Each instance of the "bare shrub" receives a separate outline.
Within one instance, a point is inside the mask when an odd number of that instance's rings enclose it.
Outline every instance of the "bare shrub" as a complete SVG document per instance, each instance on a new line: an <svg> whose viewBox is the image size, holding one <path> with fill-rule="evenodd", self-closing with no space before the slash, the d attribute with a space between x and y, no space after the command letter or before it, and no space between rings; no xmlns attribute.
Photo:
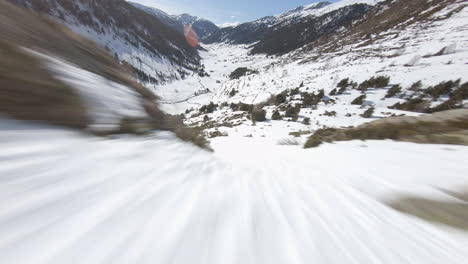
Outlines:
<svg viewBox="0 0 468 264"><path fill-rule="evenodd" d="M325 142L343 141L352 140L376 140L389 139L409 142L437 144L457 144L468 145L468 110L462 109L436 113L419 117L391 117L367 123L354 128L336 129L331 128L317 130L309 139L305 145L305 148L316 147Z"/></svg>

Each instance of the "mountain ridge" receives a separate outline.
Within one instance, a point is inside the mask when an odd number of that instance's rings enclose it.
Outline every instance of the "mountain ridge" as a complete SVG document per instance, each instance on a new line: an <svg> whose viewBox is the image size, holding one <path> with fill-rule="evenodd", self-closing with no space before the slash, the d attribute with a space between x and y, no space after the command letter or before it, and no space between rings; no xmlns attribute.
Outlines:
<svg viewBox="0 0 468 264"><path fill-rule="evenodd" d="M280 55L288 53L309 43L325 35L328 35L360 18L374 5L382 0L343 0L335 3L325 2L320 2L298 7L292 10L276 15L265 17L233 27L223 28L202 39L203 42L210 44L223 42L233 44L245 44L252 45L252 53L257 54L261 53L269 55Z"/></svg>
<svg viewBox="0 0 468 264"><path fill-rule="evenodd" d="M203 38L212 33L221 29L218 26L212 22L206 19L195 16L185 13L178 15L171 15L159 9L153 7L147 6L133 2L128 2L132 5L156 17L162 21L162 22L178 31L183 34L184 32L183 30L185 25L191 25L193 29L199 38Z"/></svg>
<svg viewBox="0 0 468 264"><path fill-rule="evenodd" d="M78 0L71 2L67 0L6 0L12 3L25 8L30 9L47 16L65 25L75 32L94 41L104 48L119 61L124 62L133 70L138 80L146 85L156 85L183 78L193 72L197 72L201 66L199 54L197 50L189 46L183 36L159 20L135 7L123 0Z"/></svg>

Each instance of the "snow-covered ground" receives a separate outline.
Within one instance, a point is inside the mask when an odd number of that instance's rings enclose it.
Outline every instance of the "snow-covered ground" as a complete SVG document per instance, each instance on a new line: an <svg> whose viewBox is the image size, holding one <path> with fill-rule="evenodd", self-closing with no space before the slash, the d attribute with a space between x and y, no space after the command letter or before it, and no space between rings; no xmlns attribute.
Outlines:
<svg viewBox="0 0 468 264"><path fill-rule="evenodd" d="M428 263L464 264L468 258L468 233L401 214L384 203L407 194L447 201L461 202L441 192L438 188L456 191L468 182L467 147L386 142L346 142L325 145L317 149L305 150L288 146L276 146L260 139L228 137L213 139L214 155L179 141L170 134L156 133L145 138L126 136L106 139L96 138L57 128L2 119L0 123L0 251L0 263L48 263L334 263Z"/></svg>
<svg viewBox="0 0 468 264"><path fill-rule="evenodd" d="M229 76L237 67L247 67L255 69L261 69L277 61L273 58L268 58L262 55L252 56L248 55L249 50L247 46L241 45L213 44L204 46L208 51L201 51L202 61L210 77L200 77L195 73L191 76L183 80L179 80L163 86L155 88L155 92L162 98L161 105L162 109L170 113L175 114L183 113L187 109L194 107L198 107L211 101L219 102L226 101L229 97L228 95L232 88L239 88L240 83L245 83L243 78L237 81L230 81ZM231 99L233 100L252 101L253 98L245 98L247 94L243 93L242 94ZM258 87L254 85L253 89L259 88L253 96L263 90ZM259 74L258 76L251 76L251 78L260 78ZM269 90L267 94L272 95ZM268 74L265 78L271 77ZM263 91L267 90L264 87Z"/></svg>

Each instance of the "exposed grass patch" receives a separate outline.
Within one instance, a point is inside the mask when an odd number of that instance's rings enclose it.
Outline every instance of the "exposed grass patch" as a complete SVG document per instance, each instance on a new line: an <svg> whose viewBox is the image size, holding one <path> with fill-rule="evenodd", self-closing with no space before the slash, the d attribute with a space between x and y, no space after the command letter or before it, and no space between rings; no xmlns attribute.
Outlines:
<svg viewBox="0 0 468 264"><path fill-rule="evenodd" d="M459 202L455 202L440 201L417 197L407 196L409 197L403 197L395 201L388 202L389 206L403 213L414 216L427 221L441 224L468 231L468 204L461 201ZM468 196L468 191L461 195Z"/></svg>
<svg viewBox="0 0 468 264"><path fill-rule="evenodd" d="M316 147L325 142L356 140L377 140L390 139L394 140L418 143L441 144L453 144L468 145L468 110L459 110L447 111L420 117L391 117L364 124L354 128L337 129L331 128L317 130L309 139L305 145L305 148Z"/></svg>

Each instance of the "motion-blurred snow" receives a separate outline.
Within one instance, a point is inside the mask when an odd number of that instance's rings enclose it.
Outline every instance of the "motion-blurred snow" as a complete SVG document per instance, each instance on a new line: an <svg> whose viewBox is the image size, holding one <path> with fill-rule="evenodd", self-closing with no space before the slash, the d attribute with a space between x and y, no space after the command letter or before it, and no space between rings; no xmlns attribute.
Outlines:
<svg viewBox="0 0 468 264"><path fill-rule="evenodd" d="M435 263L466 263L468 234L448 227L431 223L399 213L383 203L404 193L447 200L455 199L439 191L437 187L454 190L467 182L468 147L384 142L349 142L327 145L311 150L269 144L259 139L229 137L214 139L213 146L217 152L212 154L180 141L168 133L158 133L145 137L124 136L106 139L93 137L57 128L2 119L0 125L0 263L206 263Z"/></svg>

